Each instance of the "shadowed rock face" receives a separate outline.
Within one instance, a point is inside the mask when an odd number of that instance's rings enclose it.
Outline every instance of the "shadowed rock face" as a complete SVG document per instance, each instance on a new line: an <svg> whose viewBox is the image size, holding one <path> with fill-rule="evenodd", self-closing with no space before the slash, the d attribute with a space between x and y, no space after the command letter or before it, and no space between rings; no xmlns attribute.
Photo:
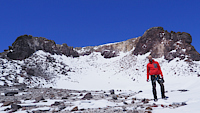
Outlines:
<svg viewBox="0 0 200 113"><path fill-rule="evenodd" d="M152 29L147 30L144 34L140 39L136 45L136 47L134 51L133 52L134 55L141 55L152 51L152 53L152 54L156 54L158 52L156 51L161 52L159 55L152 55L154 57L158 57L163 54L163 50L161 49L158 50L157 48L161 46L161 47L164 45L161 45L162 38L160 38L160 34L164 31L163 30L162 28L155 28L157 29L152 28ZM151 50L155 50L153 51Z"/></svg>
<svg viewBox="0 0 200 113"><path fill-rule="evenodd" d="M18 37L14 43L13 42L11 49L10 47L10 52L8 52L7 56L11 59L20 60L24 59L30 56L35 52L39 50L44 50L42 51L48 52L52 54L63 54L67 56L79 57L77 56L79 56L77 52L73 50L73 48L72 47L68 47L67 44L60 45L56 45L54 41L46 39L47 38L38 37L34 37L26 35L25 35Z"/></svg>
<svg viewBox="0 0 200 113"><path fill-rule="evenodd" d="M178 33L172 32L170 33L166 31L161 27L154 27L152 28L151 28L145 32L136 45L135 49L133 52L134 55L140 55L144 54L148 52L151 52L152 57L157 58L164 56L165 59L170 60L171 60L177 57L183 59L186 57L189 59L193 60L198 61L200 60L200 56L199 54L191 44L192 40L192 38L190 34L183 32L176 32Z"/></svg>

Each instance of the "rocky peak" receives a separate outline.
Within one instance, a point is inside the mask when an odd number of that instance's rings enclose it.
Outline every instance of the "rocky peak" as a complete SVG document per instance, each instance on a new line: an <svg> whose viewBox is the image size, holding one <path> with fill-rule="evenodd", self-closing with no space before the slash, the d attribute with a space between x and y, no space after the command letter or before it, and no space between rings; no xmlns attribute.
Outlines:
<svg viewBox="0 0 200 113"><path fill-rule="evenodd" d="M21 60L27 58L33 54L35 52L39 50L44 50L42 51L48 52L52 54L63 54L67 56L79 57L77 56L79 56L77 52L73 50L73 47L70 47L66 45L68 44L57 45L54 41L46 39L47 38L39 37L33 37L30 35L23 35L19 37L18 37L14 43L13 43L11 47L9 47L9 51L8 51L7 55L10 59Z"/></svg>
<svg viewBox="0 0 200 113"><path fill-rule="evenodd" d="M149 29L148 29L139 40L134 51L133 52L134 55L140 55L144 54L148 52L151 52L152 57L157 58L163 57L168 60L171 60L177 57L181 58L182 59L188 58L188 60L192 60L199 61L200 59L200 55L191 44L192 42L192 38L190 34L185 32L178 32L176 33L172 31L170 33L162 28L163 27L154 27Z"/></svg>

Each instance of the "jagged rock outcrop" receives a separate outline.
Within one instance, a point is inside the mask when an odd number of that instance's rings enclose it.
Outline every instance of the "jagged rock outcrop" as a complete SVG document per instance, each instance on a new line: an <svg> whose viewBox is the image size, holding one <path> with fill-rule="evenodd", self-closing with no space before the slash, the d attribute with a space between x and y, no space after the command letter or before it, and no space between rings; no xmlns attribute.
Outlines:
<svg viewBox="0 0 200 113"><path fill-rule="evenodd" d="M151 52L151 55L155 58L159 58L163 56L164 56L165 59L170 60L171 60L177 57L178 57L182 59L188 58L186 59L191 60L199 61L200 59L200 55L191 44L192 43L192 39L191 35L185 32L179 32L175 33L172 30L170 34L167 30L166 32L162 27L155 27L148 29L139 40L134 51L133 52L134 55L140 55L144 54L148 52Z"/></svg>
<svg viewBox="0 0 200 113"><path fill-rule="evenodd" d="M67 46L67 44L57 45L54 41L46 39L47 38L39 37L33 37L29 35L25 35L18 37L14 43L13 43L11 47L9 47L9 53L8 51L7 56L11 59L17 60L21 60L27 58L33 54L35 52L39 50L44 50L42 51L48 52L52 54L63 54L67 56L79 57L77 56L79 56L77 52L73 50L73 47L72 47Z"/></svg>

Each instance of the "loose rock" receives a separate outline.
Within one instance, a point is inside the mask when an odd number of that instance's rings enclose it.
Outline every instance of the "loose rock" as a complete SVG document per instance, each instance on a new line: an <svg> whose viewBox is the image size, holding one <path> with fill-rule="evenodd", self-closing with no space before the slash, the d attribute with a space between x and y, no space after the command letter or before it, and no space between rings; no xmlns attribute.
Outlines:
<svg viewBox="0 0 200 113"><path fill-rule="evenodd" d="M87 93L82 99L87 99L88 100L93 98L92 94L91 93Z"/></svg>
<svg viewBox="0 0 200 113"><path fill-rule="evenodd" d="M18 94L18 91L9 91L5 93L5 96L15 96L13 95Z"/></svg>
<svg viewBox="0 0 200 113"><path fill-rule="evenodd" d="M44 96L40 96L35 98L35 102L38 102L42 100L46 100L42 97Z"/></svg>
<svg viewBox="0 0 200 113"><path fill-rule="evenodd" d="M114 94L112 97L112 99L117 100L117 95Z"/></svg>
<svg viewBox="0 0 200 113"><path fill-rule="evenodd" d="M12 104L11 107L12 111L16 111L21 108L23 108L21 106L16 104Z"/></svg>
<svg viewBox="0 0 200 113"><path fill-rule="evenodd" d="M111 91L110 89L110 94L113 95L111 94L115 94L114 89L113 88Z"/></svg>
<svg viewBox="0 0 200 113"><path fill-rule="evenodd" d="M71 111L78 111L78 107L76 107L78 106L74 107Z"/></svg>
<svg viewBox="0 0 200 113"><path fill-rule="evenodd" d="M14 102L9 101L5 101L7 102L4 102L2 106L8 106L12 104Z"/></svg>

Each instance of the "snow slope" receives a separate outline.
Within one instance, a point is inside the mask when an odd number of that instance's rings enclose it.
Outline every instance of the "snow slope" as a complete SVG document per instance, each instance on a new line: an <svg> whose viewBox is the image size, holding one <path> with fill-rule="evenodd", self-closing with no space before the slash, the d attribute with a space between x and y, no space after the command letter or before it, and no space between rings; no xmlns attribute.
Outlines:
<svg viewBox="0 0 200 113"><path fill-rule="evenodd" d="M47 73L52 80L47 81L41 77L33 77L32 79L35 83L31 82L32 87L36 86L40 83L40 87L48 87L68 89L83 90L108 90L113 89L118 90L122 90L122 92L132 91L136 92L141 91L143 92L134 96L137 98L145 98L152 99L153 97L152 91L151 82L146 82L146 65L149 61L145 58L150 54L141 55L137 56L131 55L132 51L124 53L122 52L119 56L114 58L108 59L103 58L100 53L94 52L87 56L81 56L77 58L67 57L63 55L52 55L48 53L42 51L38 51L29 58L22 61L8 61L4 59L0 61L7 65L6 69L1 68L4 72L1 76L1 80L5 79L5 76L9 73L19 73L23 71L21 65L24 65L26 63L34 65L40 63L41 68ZM154 59L159 62L164 75L166 95L170 98L167 100L159 99L158 104L168 105L171 104L180 104L184 102L188 105L181 107L175 109L158 107L153 109L153 113L170 113L184 113L182 112L189 113L187 112L199 113L200 109L199 106L200 102L200 98L198 92L200 92L200 77L197 77L200 72L200 62L186 62L178 58L168 62L164 58ZM96 102L92 101L95 106L99 106L111 104L115 103L109 103L106 101L100 101ZM17 74L17 78L19 82L27 82L24 78ZM44 63L47 61L47 57L55 59L50 63ZM157 85L157 89L158 97L160 97L160 87L161 86ZM62 69L69 70L65 74L61 73ZM90 104L83 107L89 108ZM177 90L189 90L184 92ZM9 80L7 84L11 84ZM4 82L0 82L2 84Z"/></svg>
<svg viewBox="0 0 200 113"><path fill-rule="evenodd" d="M143 92L135 96L138 98L148 98L152 99L153 97L151 89L151 83L146 82L146 65L149 61L145 58L150 53L144 54L146 55L135 57L137 56L132 55L131 51L127 53L121 53L119 57L108 59L103 58L99 53L93 53L88 56L82 56L78 58L73 58L62 56L52 55L58 62L62 62L70 66L75 72L70 73L71 81L65 82L67 78L60 75L60 78L55 79L57 84L52 87L58 88L76 89L87 90L103 90L116 89L125 91L130 90L137 92L142 90ZM198 93L200 90L200 77L196 77L200 72L200 62L193 62L187 63L182 60L178 58L170 62L163 59L165 58L154 59L159 62L161 66L165 80L165 90L167 91L166 95L169 96L169 100L160 100L156 103L165 105L174 104L181 104L183 101L189 105L175 109L165 109L163 112L163 108L158 108L154 110L155 113L166 112L166 113L171 112L175 113L182 112L186 113L192 110L193 113L197 113L200 109L199 106L200 102L200 98ZM157 84L157 89L158 97L160 97L160 88ZM187 90L189 91L183 92L177 90ZM36 54L41 54L40 52Z"/></svg>

